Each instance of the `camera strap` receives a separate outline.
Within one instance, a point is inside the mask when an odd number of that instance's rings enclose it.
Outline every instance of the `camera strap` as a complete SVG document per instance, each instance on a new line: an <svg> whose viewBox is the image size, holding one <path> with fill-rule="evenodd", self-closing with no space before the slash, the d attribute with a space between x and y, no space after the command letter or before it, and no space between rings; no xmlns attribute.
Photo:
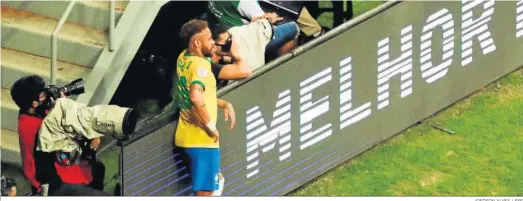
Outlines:
<svg viewBox="0 0 523 201"><path fill-rule="evenodd" d="M74 150L70 152L68 152L56 151L56 159L59 165L60 164L62 166L70 166L76 164L80 164L80 157L77 156L79 156L81 151Z"/></svg>
<svg viewBox="0 0 523 201"><path fill-rule="evenodd" d="M82 149L80 148L76 149L72 150L74 151L68 152L56 151L56 159L58 163L62 166L70 166L74 164L80 164L81 159Z"/></svg>

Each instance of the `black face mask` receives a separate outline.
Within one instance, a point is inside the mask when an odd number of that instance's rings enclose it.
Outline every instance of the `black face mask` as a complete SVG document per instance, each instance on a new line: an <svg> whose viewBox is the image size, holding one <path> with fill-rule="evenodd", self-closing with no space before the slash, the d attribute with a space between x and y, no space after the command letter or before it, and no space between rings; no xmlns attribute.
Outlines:
<svg viewBox="0 0 523 201"><path fill-rule="evenodd" d="M229 36L226 41L225 44L218 44L216 43L214 44L221 47L221 51L224 52L230 52L230 51L232 44L232 34L228 33L230 34L228 34Z"/></svg>
<svg viewBox="0 0 523 201"><path fill-rule="evenodd" d="M44 118L46 115L46 110L47 110L45 106L43 105L41 105L36 108L35 109L35 114L40 117Z"/></svg>
<svg viewBox="0 0 523 201"><path fill-rule="evenodd" d="M47 98L43 101L39 101L39 106L35 108L35 112L37 116L44 118L46 115L46 111L50 110L54 105L54 103L52 100L51 102L49 98Z"/></svg>

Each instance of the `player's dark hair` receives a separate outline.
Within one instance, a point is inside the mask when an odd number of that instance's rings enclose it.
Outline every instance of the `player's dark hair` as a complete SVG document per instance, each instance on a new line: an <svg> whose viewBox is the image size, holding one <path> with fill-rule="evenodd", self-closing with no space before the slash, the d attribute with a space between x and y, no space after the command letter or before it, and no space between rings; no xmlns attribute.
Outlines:
<svg viewBox="0 0 523 201"><path fill-rule="evenodd" d="M179 33L179 36L183 44L189 45L189 42L192 37L197 34L202 32L204 29L208 28L208 24L206 21L195 19L193 19L184 24L181 29Z"/></svg>

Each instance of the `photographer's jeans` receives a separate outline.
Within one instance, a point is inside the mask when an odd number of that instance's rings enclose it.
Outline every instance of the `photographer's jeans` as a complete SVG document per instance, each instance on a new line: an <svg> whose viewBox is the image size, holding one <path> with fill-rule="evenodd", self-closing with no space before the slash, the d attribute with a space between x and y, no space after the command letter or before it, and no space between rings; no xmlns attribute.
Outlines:
<svg viewBox="0 0 523 201"><path fill-rule="evenodd" d="M283 24L275 26L274 27L274 39L273 39L267 44L266 48L266 52L273 54L277 53L280 47L281 47L286 43L297 38L299 33L299 29L298 25L294 22L288 22Z"/></svg>

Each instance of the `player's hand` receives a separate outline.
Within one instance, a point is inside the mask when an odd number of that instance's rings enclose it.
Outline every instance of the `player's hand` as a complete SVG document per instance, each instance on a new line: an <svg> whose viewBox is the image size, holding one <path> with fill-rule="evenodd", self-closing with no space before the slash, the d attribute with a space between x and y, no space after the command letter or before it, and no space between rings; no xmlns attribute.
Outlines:
<svg viewBox="0 0 523 201"><path fill-rule="evenodd" d="M96 150L98 147L101 141L100 138L96 138L92 140L91 139L90 147L94 150Z"/></svg>
<svg viewBox="0 0 523 201"><path fill-rule="evenodd" d="M50 102L54 105L56 102L56 100L52 97L48 97L50 98ZM62 92L60 92L60 97L58 98L66 98L65 94Z"/></svg>
<svg viewBox="0 0 523 201"><path fill-rule="evenodd" d="M234 108L231 103L227 102L226 105L226 107L224 109L224 117L225 121L228 121L230 119L229 131L233 129L235 125L235 113Z"/></svg>
<svg viewBox="0 0 523 201"><path fill-rule="evenodd" d="M215 143L218 143L219 141L219 139L220 135L218 131L217 130L212 132L211 131L210 137L213 138Z"/></svg>

